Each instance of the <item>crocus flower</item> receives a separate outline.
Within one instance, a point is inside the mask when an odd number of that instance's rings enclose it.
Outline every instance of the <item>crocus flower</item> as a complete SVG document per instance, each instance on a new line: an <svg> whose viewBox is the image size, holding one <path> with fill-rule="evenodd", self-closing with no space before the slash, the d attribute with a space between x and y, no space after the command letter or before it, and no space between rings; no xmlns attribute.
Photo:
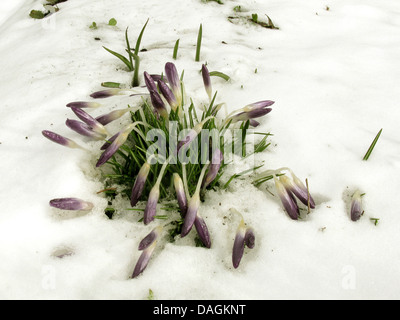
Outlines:
<svg viewBox="0 0 400 320"><path fill-rule="evenodd" d="M241 219L241 221L237 229L234 242L232 253L232 261L234 268L238 267L242 258L244 251L245 244L245 240L246 228L243 219Z"/></svg>
<svg viewBox="0 0 400 320"><path fill-rule="evenodd" d="M211 101L212 97L212 89L210 75L208 70L206 66L203 64L201 69L203 81L205 89L210 101Z"/></svg>
<svg viewBox="0 0 400 320"><path fill-rule="evenodd" d="M132 123L119 132L112 143L107 147L101 155L97 163L96 162L96 167L98 167L102 165L108 161L121 146L126 140L130 133L132 131L136 124Z"/></svg>
<svg viewBox="0 0 400 320"><path fill-rule="evenodd" d="M62 136L58 134L51 131L45 130L42 131L43 136L56 143L66 147L73 148L79 148L83 149L82 147L77 144L77 143L70 139Z"/></svg>
<svg viewBox="0 0 400 320"><path fill-rule="evenodd" d="M362 209L361 195L359 190L356 190L353 195L352 197L350 213L351 215L351 219L352 221L356 221L359 220L363 212Z"/></svg>
<svg viewBox="0 0 400 320"><path fill-rule="evenodd" d="M152 244L142 251L142 253L139 258L135 266L133 273L131 277L134 278L136 277L144 271L150 259L156 245L157 241L153 241Z"/></svg>
<svg viewBox="0 0 400 320"><path fill-rule="evenodd" d="M294 194L304 205L308 205L309 204L311 209L315 208L315 203L313 199L309 193L306 187L299 178L297 178L292 172L292 179L286 176L285 175L280 177L280 180L283 184L286 189Z"/></svg>
<svg viewBox="0 0 400 320"><path fill-rule="evenodd" d="M216 177L221 166L223 159L223 155L220 149L217 148L214 152L212 158L211 165L210 163L209 169L203 181L202 187L207 187Z"/></svg>
<svg viewBox="0 0 400 320"><path fill-rule="evenodd" d="M83 108L96 108L102 105L96 102L76 101L76 102L72 102L67 104L66 106L68 107Z"/></svg>
<svg viewBox="0 0 400 320"><path fill-rule="evenodd" d="M106 136L97 132L93 131L91 127L85 123L72 119L67 119L66 121L66 125L71 129L79 134L90 138L96 140L103 140Z"/></svg>
<svg viewBox="0 0 400 320"><path fill-rule="evenodd" d="M150 170L150 166L149 163L145 162L140 169L135 181L134 185L132 189L130 201L132 207L134 207L138 201L141 195L144 188L145 183L147 179L148 174Z"/></svg>
<svg viewBox="0 0 400 320"><path fill-rule="evenodd" d="M157 91L153 90L151 91L150 92L150 96L152 104L158 114L162 116L163 118L168 119L168 112L163 101Z"/></svg>
<svg viewBox="0 0 400 320"><path fill-rule="evenodd" d="M170 62L169 62L165 64L165 74L172 91L174 94L178 103L178 105L181 105L182 101L182 95L179 76L178 75L177 70L174 64Z"/></svg>
<svg viewBox="0 0 400 320"><path fill-rule="evenodd" d="M246 246L250 249L254 248L255 242L255 237L253 228L249 227L246 227L243 218L242 218L236 232L233 248L232 253L232 261L234 268L237 268L239 265L243 255L245 246Z"/></svg>
<svg viewBox="0 0 400 320"><path fill-rule="evenodd" d="M187 199L185 193L183 182L181 178L178 173L174 173L173 176L173 180L176 193L177 197L178 204L181 212L183 216L185 216L187 211Z"/></svg>
<svg viewBox="0 0 400 320"><path fill-rule="evenodd" d="M107 149L108 146L118 137L119 133L118 131L117 133L112 136L113 137L108 138L106 142L100 147L100 150L104 150Z"/></svg>
<svg viewBox="0 0 400 320"><path fill-rule="evenodd" d="M78 198L71 197L67 198L58 198L50 200L49 205L55 208L56 208L64 210L88 211L92 209L93 208L93 204L89 202L80 199Z"/></svg>
<svg viewBox="0 0 400 320"><path fill-rule="evenodd" d="M98 121L82 109L74 107L71 107L71 110L76 114L78 118L87 124L92 128L92 130L101 134L107 135L108 133L107 129Z"/></svg>
<svg viewBox="0 0 400 320"><path fill-rule="evenodd" d="M138 250L144 250L148 248L152 243L158 239L161 233L162 229L162 227L161 226L157 226L144 238L143 238L139 244Z"/></svg>
<svg viewBox="0 0 400 320"><path fill-rule="evenodd" d="M249 227L246 230L244 238L245 244L247 247L251 249L254 248L255 244L255 237L253 228Z"/></svg>
<svg viewBox="0 0 400 320"><path fill-rule="evenodd" d="M211 240L209 232L206 224L204 220L200 215L198 212L197 213L194 223L197 233L200 239L207 248L210 248L211 246Z"/></svg>
<svg viewBox="0 0 400 320"><path fill-rule="evenodd" d="M144 78L146 86L150 93L152 91L157 91L157 87L155 82L152 76L150 75L145 71L144 74Z"/></svg>
<svg viewBox="0 0 400 320"><path fill-rule="evenodd" d="M200 203L200 197L198 193L195 193L191 198L188 203L188 208L185 217L181 232L181 237L183 237L187 235L190 231L195 221L199 207Z"/></svg>
<svg viewBox="0 0 400 320"><path fill-rule="evenodd" d="M150 192L146 206L144 212L144 224L146 224L146 225L152 221L153 221L156 214L157 203L158 203L160 193L159 188L159 183L156 183L152 188Z"/></svg>
<svg viewBox="0 0 400 320"><path fill-rule="evenodd" d="M280 197L282 203L290 218L294 220L297 220L299 215L299 209L295 199L291 192L287 190L282 182L275 177L274 178L275 186L279 197Z"/></svg>
<svg viewBox="0 0 400 320"><path fill-rule="evenodd" d="M112 111L109 113L96 117L95 120L96 120L104 126L113 121L121 117L126 113L131 110L133 110L130 108L126 108L124 109L120 109Z"/></svg>
<svg viewBox="0 0 400 320"><path fill-rule="evenodd" d="M161 93L168 103L173 111L177 111L176 110L178 106L178 102L175 96L171 90L162 80L158 81L158 85Z"/></svg>
<svg viewBox="0 0 400 320"><path fill-rule="evenodd" d="M241 109L239 109L240 112L229 118L232 119L232 123L234 123L238 121L246 121L252 119L261 117L267 114L271 111L272 111L272 108L267 108L270 106L275 103L274 102L274 101L267 100L263 100L263 101L256 102L249 105Z"/></svg>
<svg viewBox="0 0 400 320"><path fill-rule="evenodd" d="M113 89L108 89L95 92L90 95L91 98L98 99L107 98L113 96L121 94L121 92L124 90L116 88L111 88Z"/></svg>

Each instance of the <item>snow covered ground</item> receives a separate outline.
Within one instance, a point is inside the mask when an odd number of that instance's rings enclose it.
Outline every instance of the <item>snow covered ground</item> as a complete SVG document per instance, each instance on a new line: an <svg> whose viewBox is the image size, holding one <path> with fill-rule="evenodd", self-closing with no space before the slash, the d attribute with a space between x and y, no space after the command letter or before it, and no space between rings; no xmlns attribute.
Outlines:
<svg viewBox="0 0 400 320"><path fill-rule="evenodd" d="M286 0L225 0L223 5L198 0L142 1L69 0L59 5L60 11L42 20L34 20L27 15L33 9L41 9L40 0L2 1L0 23L0 65L1 75L0 98L0 299L146 299L150 288L157 299L400 299L400 214L397 203L400 186L400 117L398 84L400 80L400 5L399 1L319 0L300 1ZM213 77L213 87L231 111L254 101L268 99L276 101L270 114L263 119L259 129L272 132L271 147L259 157L265 161L265 170L288 166L302 179L307 178L317 206L305 220L292 221L283 210L277 197L272 197L266 189L274 187L268 183L257 189L246 179L234 181L229 190L210 192L201 208L213 241L211 250L193 246L193 234L174 243L165 243L158 248L144 273L135 279L128 279L140 254L137 244L155 226L139 223L137 213L122 210L112 221L102 213L108 202L97 192L103 188L94 165L98 156L98 144L85 141L65 126L65 120L73 114L65 105L70 102L90 99L89 94L100 89L103 81L129 82L131 74L125 71L121 62L104 50L103 45L119 52L124 51L124 31L127 26L132 43L149 17L149 22L142 40L141 70L160 74L165 63L171 60L175 40L180 39L178 58L175 63L179 71L184 70L188 93L198 102L205 101L206 97L199 72L202 63L207 62L209 69L223 72L231 76L230 83ZM256 248L247 250L238 269L231 267L231 252L237 220L228 210L234 206L255 230ZM48 206L49 199L74 196L93 202L96 207L86 215L62 214ZM90 152L64 148L45 139L40 132L45 129L70 137L88 148ZM351 222L349 215L350 196L357 189L364 193L363 202L365 213L358 222ZM265 21L266 13L280 30L271 30L246 22L228 21L229 16L254 14ZM136 104L139 100L118 97L107 101L102 109L92 111L96 116L119 105ZM200 63L194 61L196 39L200 22L204 28ZM383 132L369 160L361 160L380 128ZM112 17L118 21L115 27L106 25ZM242 13L235 12L234 7L241 5ZM89 29L94 20L99 28ZM71 253L61 258L55 257L61 253ZM377 226L370 218L380 219ZM242 168L229 168L235 173Z"/></svg>

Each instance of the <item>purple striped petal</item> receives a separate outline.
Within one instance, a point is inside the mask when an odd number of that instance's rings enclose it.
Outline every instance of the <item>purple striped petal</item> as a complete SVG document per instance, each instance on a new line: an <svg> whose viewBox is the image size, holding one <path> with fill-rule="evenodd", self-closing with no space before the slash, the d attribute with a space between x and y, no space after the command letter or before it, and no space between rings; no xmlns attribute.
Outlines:
<svg viewBox="0 0 400 320"><path fill-rule="evenodd" d="M76 101L76 102L72 102L67 104L66 106L68 107L83 108L96 108L102 105L96 102Z"/></svg>
<svg viewBox="0 0 400 320"><path fill-rule="evenodd" d="M163 228L159 226L155 228L144 238L143 238L139 244L138 250L144 250L148 248L151 244L159 238L162 229Z"/></svg>
<svg viewBox="0 0 400 320"><path fill-rule="evenodd" d="M92 209L93 208L93 204L91 203L78 198L70 197L68 198L58 198L50 200L49 205L55 208L56 208L64 210L76 210L76 211L80 210L87 211Z"/></svg>
<svg viewBox="0 0 400 320"><path fill-rule="evenodd" d="M140 169L135 181L133 188L132 187L130 202L132 207L134 207L137 203L143 191L147 178L148 174L150 170L150 165L146 162L145 162Z"/></svg>
<svg viewBox="0 0 400 320"><path fill-rule="evenodd" d="M157 91L152 90L151 92L150 90L150 96L153 107L154 107L158 114L165 118L168 118L168 113L164 103Z"/></svg>
<svg viewBox="0 0 400 320"><path fill-rule="evenodd" d="M112 88L114 89L108 89L95 92L89 96L95 99L101 99L106 98L120 94L122 90L117 88Z"/></svg>
<svg viewBox="0 0 400 320"><path fill-rule="evenodd" d="M160 90L161 93L164 97L170 106L172 110L176 110L178 106L178 102L175 96L168 86L162 81L160 80L158 83Z"/></svg>
<svg viewBox="0 0 400 320"><path fill-rule="evenodd" d="M234 268L238 268L244 252L245 242L245 226L243 220L241 220L241 221L238 228L236 232L234 243L232 251L232 261Z"/></svg>
<svg viewBox="0 0 400 320"><path fill-rule="evenodd" d="M151 245L144 250L143 251L138 260L135 266L133 273L131 277L134 278L136 277L144 271L147 266L155 247L156 243L156 241L154 241Z"/></svg>
<svg viewBox="0 0 400 320"><path fill-rule="evenodd" d="M74 107L71 107L71 110L75 113L78 118L87 124L91 127L93 131L98 132L98 133L107 135L107 131L103 125L90 115L82 109Z"/></svg>
<svg viewBox="0 0 400 320"><path fill-rule="evenodd" d="M62 136L58 134L51 131L45 130L42 131L43 136L56 143L66 147L73 148L80 148L80 146L72 140L68 138Z"/></svg>
<svg viewBox="0 0 400 320"><path fill-rule="evenodd" d="M298 219L299 213L299 209L295 200L291 192L287 190L284 186L278 179L274 177L275 185L277 191L283 205L283 206L291 219L296 220Z"/></svg>
<svg viewBox="0 0 400 320"><path fill-rule="evenodd" d="M301 181L297 177L293 176L293 180L286 176L282 176L281 175L280 180L282 182L286 189L293 193L303 204L308 206L308 201L310 205L310 208L314 209L315 207L315 203L312 197L309 193L307 189Z"/></svg>
<svg viewBox="0 0 400 320"><path fill-rule="evenodd" d="M95 120L96 120L104 126L113 121L120 118L121 117L126 113L132 109L129 108L125 108L127 109L121 109L112 111L109 113L96 117Z"/></svg>
<svg viewBox="0 0 400 320"><path fill-rule="evenodd" d="M209 232L206 224L203 218L197 213L194 223L196 230L200 239L204 245L208 248L212 247L211 246L211 240Z"/></svg>
<svg viewBox="0 0 400 320"><path fill-rule="evenodd" d="M66 125L71 129L79 134L90 138L96 140L103 140L106 136L97 132L93 131L91 127L85 123L72 119L67 119L66 121Z"/></svg>
<svg viewBox="0 0 400 320"><path fill-rule="evenodd" d="M188 208L185 217L181 232L181 237L185 237L190 231L195 221L199 207L200 203L200 198L198 194L196 194L189 200L188 204Z"/></svg>
<svg viewBox="0 0 400 320"><path fill-rule="evenodd" d="M169 62L165 64L165 74L172 91L174 94L177 100L179 105L181 104L182 100L182 95L181 90L180 81L177 70L174 64L170 62Z"/></svg>
<svg viewBox="0 0 400 320"><path fill-rule="evenodd" d="M154 185L150 192L144 213L144 224L148 224L152 221L153 221L156 214L156 210L160 192L159 191L159 187L156 183L156 185Z"/></svg>
<svg viewBox="0 0 400 320"><path fill-rule="evenodd" d="M144 74L144 78L146 86L149 92L153 91L157 91L157 87L155 82L152 76L150 76L145 70Z"/></svg>

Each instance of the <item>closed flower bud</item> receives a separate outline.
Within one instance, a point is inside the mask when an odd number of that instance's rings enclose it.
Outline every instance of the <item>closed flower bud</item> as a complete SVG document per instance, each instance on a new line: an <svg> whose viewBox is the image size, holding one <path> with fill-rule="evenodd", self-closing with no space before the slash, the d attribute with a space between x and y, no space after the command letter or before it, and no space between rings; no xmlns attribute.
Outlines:
<svg viewBox="0 0 400 320"><path fill-rule="evenodd" d="M113 121L121 117L126 113L132 109L130 108L124 108L126 109L121 109L112 111L109 113L96 117L95 119L104 126Z"/></svg>
<svg viewBox="0 0 400 320"><path fill-rule="evenodd" d="M280 197L283 206L291 219L296 220L298 219L299 213L299 209L297 205L296 201L291 192L287 190L281 181L279 181L275 176L274 178L275 186L279 197Z"/></svg>
<svg viewBox="0 0 400 320"><path fill-rule="evenodd" d="M96 168L102 165L108 161L121 146L126 140L128 136L133 129L135 125L134 123L127 126L121 131L118 133L114 140L104 151L96 164Z"/></svg>
<svg viewBox="0 0 400 320"><path fill-rule="evenodd" d="M199 214L198 211L194 222L194 223L197 233L200 239L204 245L208 248L212 247L211 246L211 240L209 232L206 224L204 220Z"/></svg>
<svg viewBox="0 0 400 320"><path fill-rule="evenodd" d="M73 148L79 148L84 149L72 140L68 138L62 136L58 134L51 131L45 130L42 131L43 136L56 143L66 147Z"/></svg>
<svg viewBox="0 0 400 320"><path fill-rule="evenodd" d="M159 185L160 184L156 183L151 190L148 199L144 212L144 224L148 225L147 224L154 220L156 213L157 204L158 202L160 193L159 189Z"/></svg>
<svg viewBox="0 0 400 320"><path fill-rule="evenodd" d="M182 101L182 94L181 90L180 81L176 68L174 64L170 62L169 62L165 64L165 74L167 78L168 82L175 97L177 99L178 105L181 105Z"/></svg>
<svg viewBox="0 0 400 320"><path fill-rule="evenodd" d="M187 235L190 231L193 225L196 218L200 203L200 198L198 193L195 193L189 201L188 204L188 208L185 217L181 232L181 237L183 237Z"/></svg>
<svg viewBox="0 0 400 320"><path fill-rule="evenodd" d="M308 205L309 204L311 209L315 208L315 203L313 199L309 193L307 189L301 181L301 180L292 174L292 176L293 180L286 176L282 176L278 179L283 183L284 187L295 195L304 205Z"/></svg>
<svg viewBox="0 0 400 320"><path fill-rule="evenodd" d="M234 242L232 253L232 261L234 268L238 267L242 258L244 251L245 244L245 240L246 228L243 219L242 219L237 229Z"/></svg>
<svg viewBox="0 0 400 320"><path fill-rule="evenodd" d="M155 82L152 76L150 75L145 71L144 74L144 78L146 86L149 92L153 91L157 91L157 87Z"/></svg>
<svg viewBox="0 0 400 320"><path fill-rule="evenodd" d="M89 202L80 199L78 198L70 197L68 198L58 198L50 200L49 205L55 208L65 210L88 211L93 208L93 204Z"/></svg>
<svg viewBox="0 0 400 320"><path fill-rule="evenodd" d="M157 91L152 90L151 92L150 90L150 96L152 104L157 113L163 117L163 118L168 119L168 112L163 101Z"/></svg>
<svg viewBox="0 0 400 320"><path fill-rule="evenodd" d="M105 127L93 117L83 110L79 108L73 107L71 107L72 111L76 114L78 118L87 124L91 127L93 131L98 132L96 133L107 135L108 133Z"/></svg>
<svg viewBox="0 0 400 320"><path fill-rule="evenodd" d="M253 228L249 227L246 230L244 238L245 244L247 247L251 249L254 248L255 244L255 237Z"/></svg>
<svg viewBox="0 0 400 320"><path fill-rule="evenodd" d="M177 111L176 110L178 106L178 102L175 96L168 86L162 81L160 80L158 83L161 93L168 103L173 111Z"/></svg>
<svg viewBox="0 0 400 320"><path fill-rule="evenodd" d="M91 102L79 101L75 101L77 102L72 102L67 104L66 106L68 107L83 108L96 108L101 106L102 105L96 102Z"/></svg>
<svg viewBox="0 0 400 320"><path fill-rule="evenodd" d="M112 88L114 89L108 89L95 92L89 96L95 99L99 99L106 98L117 95L121 94L121 93L123 90L116 88Z"/></svg>
<svg viewBox="0 0 400 320"><path fill-rule="evenodd" d="M356 221L360 219L361 215L363 214L362 207L361 195L359 190L356 190L353 195L352 197L350 213L352 222L353 221Z"/></svg>
<svg viewBox="0 0 400 320"><path fill-rule="evenodd" d="M142 239L139 245L138 250L144 250L148 248L152 243L158 239L161 233L162 229L161 225L157 227L155 227L146 237Z"/></svg>
<svg viewBox="0 0 400 320"><path fill-rule="evenodd" d="M216 177L221 166L223 159L223 155L220 149L216 149L214 153L213 154L211 163L209 167L209 169L203 181L202 187L207 187Z"/></svg>
<svg viewBox="0 0 400 320"><path fill-rule="evenodd" d="M203 63L202 67L202 71L201 69L203 81L205 89L210 101L211 101L212 97L212 89L210 75L208 70L206 66Z"/></svg>
<svg viewBox="0 0 400 320"><path fill-rule="evenodd" d="M91 127L85 123L72 119L67 119L66 121L66 125L71 129L79 134L90 138L96 140L101 140L105 139L106 135L93 131Z"/></svg>
<svg viewBox="0 0 400 320"><path fill-rule="evenodd" d="M154 242L146 248L146 249L142 251L142 253L139 258L135 266L133 273L131 277L134 278L136 277L144 271L147 266L155 247L157 242L156 241L152 241Z"/></svg>
<svg viewBox="0 0 400 320"><path fill-rule="evenodd" d="M183 182L179 174L175 173L173 175L173 180L177 198L178 204L181 212L183 216L185 216L187 211L187 199L185 193Z"/></svg>
<svg viewBox="0 0 400 320"><path fill-rule="evenodd" d="M242 108L238 114L232 116L230 119L232 119L232 123L234 123L238 121L246 121L252 119L261 117L267 114L271 111L272 111L272 108L267 108L270 106L275 103L273 102L275 101L265 100L264 101L260 101L246 106L246 107Z"/></svg>
<svg viewBox="0 0 400 320"><path fill-rule="evenodd" d="M132 207L134 207L137 203L141 195L145 185L149 171L150 171L150 167L149 163L145 162L140 169L135 181L134 185L132 189L130 201Z"/></svg>

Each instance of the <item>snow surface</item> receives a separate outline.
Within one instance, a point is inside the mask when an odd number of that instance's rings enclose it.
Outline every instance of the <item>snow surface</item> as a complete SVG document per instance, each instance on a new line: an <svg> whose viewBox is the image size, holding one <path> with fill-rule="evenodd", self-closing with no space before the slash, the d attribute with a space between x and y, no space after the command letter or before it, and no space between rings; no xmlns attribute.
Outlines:
<svg viewBox="0 0 400 320"><path fill-rule="evenodd" d="M42 8L38 0L2 1L0 22L1 118L0 135L0 299L146 299L150 288L156 299L398 299L400 275L400 213L397 205L400 180L399 82L400 78L400 5L399 1L317 0L300 1L286 0L244 0L204 3L199 0L141 1L69 0L59 5L60 11L40 21L28 17L30 10ZM64 106L71 101L89 100L89 94L100 89L103 81L129 82L131 75L118 60L103 49L103 45L119 52L124 51L124 31L127 26L133 43L148 17L149 23L142 40L141 71L160 73L171 58L175 40L180 39L178 58L175 62L179 71L184 70L188 93L199 103L207 100L199 72L201 64L207 62L210 71L217 70L232 76L229 83L213 77L213 87L231 111L252 102L267 99L276 101L272 111L262 122L260 130L272 132L271 147L258 158L265 161L265 170L288 166L302 179L307 178L318 207L302 221L292 221L283 210L279 200L268 192L274 187L268 183L257 189L246 178L235 181L227 191L210 192L200 209L212 236L212 249L194 247L194 230L185 238L159 245L144 273L135 279L128 279L140 254L137 248L139 242L159 221L146 226L139 222L139 214L121 209L112 221L102 213L108 202L97 192L104 187L99 180L99 171L94 169L99 143L87 142L65 126L65 119L74 115ZM228 211L232 206L242 212L246 223L255 229L256 245L252 251L247 249L238 270L231 266L231 251L238 219ZM60 213L48 205L50 198L75 196L93 202L96 207L86 215ZM246 22L230 23L227 18L238 4L245 10L241 15L257 13L261 20L267 14L280 29L270 30ZM45 139L40 132L46 128L75 140L92 151L64 148ZM349 215L350 196L357 188L364 192L363 203L365 213L359 221L351 222ZM118 97L107 100L101 110L92 110L95 116L119 106L138 103L139 99ZM200 22L203 26L201 62L194 61L196 39ZM361 160L380 128L383 132L369 160ZM124 118L110 125L111 132L129 120ZM117 27L106 26L110 17L117 20ZM88 28L94 20L99 27L95 30ZM369 218L380 218L376 226ZM242 171L239 166L229 172ZM61 253L68 253L62 258L56 258Z"/></svg>

